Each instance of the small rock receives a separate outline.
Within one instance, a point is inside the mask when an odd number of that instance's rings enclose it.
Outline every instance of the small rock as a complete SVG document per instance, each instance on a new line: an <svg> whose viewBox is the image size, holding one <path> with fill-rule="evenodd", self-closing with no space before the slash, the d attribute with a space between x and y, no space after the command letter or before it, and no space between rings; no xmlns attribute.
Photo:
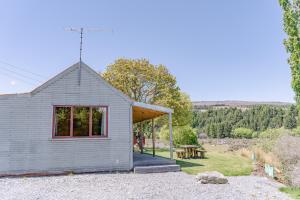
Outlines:
<svg viewBox="0 0 300 200"><path fill-rule="evenodd" d="M218 172L214 171L212 172L208 172L200 173L196 176L196 180L202 184L224 184L228 183L228 181L226 177L222 174Z"/></svg>

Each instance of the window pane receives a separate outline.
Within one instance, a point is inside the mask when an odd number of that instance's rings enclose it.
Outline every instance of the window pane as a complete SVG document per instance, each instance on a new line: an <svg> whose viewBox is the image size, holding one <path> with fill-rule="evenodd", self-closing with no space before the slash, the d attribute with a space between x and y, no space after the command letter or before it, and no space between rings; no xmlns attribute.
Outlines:
<svg viewBox="0 0 300 200"><path fill-rule="evenodd" d="M103 108L92 108L92 135L104 136L106 133L106 108L102 107Z"/></svg>
<svg viewBox="0 0 300 200"><path fill-rule="evenodd" d="M76 136L89 136L89 107L74 107L73 116L73 135Z"/></svg>
<svg viewBox="0 0 300 200"><path fill-rule="evenodd" d="M70 136L70 126L71 112L71 108L69 107L55 107L55 136Z"/></svg>

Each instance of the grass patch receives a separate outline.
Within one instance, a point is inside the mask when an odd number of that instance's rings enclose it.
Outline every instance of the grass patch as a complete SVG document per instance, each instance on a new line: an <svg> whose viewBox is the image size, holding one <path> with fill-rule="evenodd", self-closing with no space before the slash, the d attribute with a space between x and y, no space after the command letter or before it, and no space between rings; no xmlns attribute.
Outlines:
<svg viewBox="0 0 300 200"><path fill-rule="evenodd" d="M186 172L186 173L195 175L201 172L210 171L217 171L224 174L226 176L243 176L250 175L253 169L252 162L250 159L243 157L236 153L223 151L222 147L216 146L211 146L205 146L208 152L205 159L176 159L177 164L181 166L182 171ZM169 150L165 149L156 149L156 155L164 157L169 158ZM151 153L151 149L145 152ZM174 158L176 158L176 154L174 152Z"/></svg>
<svg viewBox="0 0 300 200"><path fill-rule="evenodd" d="M300 188L292 187L283 187L279 189L280 191L286 193L291 197L295 199L299 199L298 200L300 199Z"/></svg>

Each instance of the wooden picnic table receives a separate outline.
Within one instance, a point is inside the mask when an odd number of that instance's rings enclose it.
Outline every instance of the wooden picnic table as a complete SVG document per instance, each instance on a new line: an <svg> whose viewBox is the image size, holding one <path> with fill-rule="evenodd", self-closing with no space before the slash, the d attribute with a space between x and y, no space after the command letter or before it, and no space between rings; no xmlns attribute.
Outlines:
<svg viewBox="0 0 300 200"><path fill-rule="evenodd" d="M186 159L187 158L195 158L197 157L196 150L198 147L197 145L182 145L180 146L184 151Z"/></svg>

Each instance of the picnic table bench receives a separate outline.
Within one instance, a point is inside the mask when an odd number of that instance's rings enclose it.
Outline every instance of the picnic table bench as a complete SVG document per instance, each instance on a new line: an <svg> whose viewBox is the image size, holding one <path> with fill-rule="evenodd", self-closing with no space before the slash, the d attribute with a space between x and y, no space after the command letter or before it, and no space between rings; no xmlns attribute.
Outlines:
<svg viewBox="0 0 300 200"><path fill-rule="evenodd" d="M179 147L183 149L178 149L175 151L177 156L177 158L182 158L180 159L187 158L204 158L205 156L206 150L198 148L200 147L196 145L182 145Z"/></svg>
<svg viewBox="0 0 300 200"><path fill-rule="evenodd" d="M197 157L201 158L205 158L205 154L207 151L203 149L198 149L196 150L197 156Z"/></svg>
<svg viewBox="0 0 300 200"><path fill-rule="evenodd" d="M185 151L181 149L176 149L176 152L175 150L177 158L181 158L181 159L185 158Z"/></svg>

